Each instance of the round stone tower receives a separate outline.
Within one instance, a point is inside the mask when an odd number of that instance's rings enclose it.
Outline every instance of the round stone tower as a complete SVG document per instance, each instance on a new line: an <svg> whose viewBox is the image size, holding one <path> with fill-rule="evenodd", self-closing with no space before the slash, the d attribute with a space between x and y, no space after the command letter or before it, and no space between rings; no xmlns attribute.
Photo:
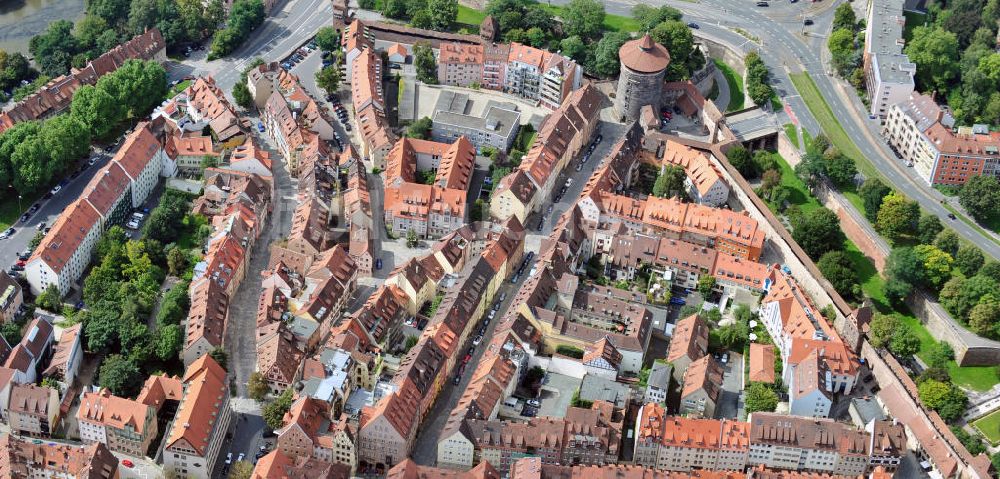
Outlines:
<svg viewBox="0 0 1000 479"><path fill-rule="evenodd" d="M670 62L670 55L666 48L652 40L647 33L642 38L629 41L620 48L619 53L621 66L615 101L615 110L618 117L631 122L639 117L641 108L646 105L652 105L655 110L659 109L665 71Z"/></svg>

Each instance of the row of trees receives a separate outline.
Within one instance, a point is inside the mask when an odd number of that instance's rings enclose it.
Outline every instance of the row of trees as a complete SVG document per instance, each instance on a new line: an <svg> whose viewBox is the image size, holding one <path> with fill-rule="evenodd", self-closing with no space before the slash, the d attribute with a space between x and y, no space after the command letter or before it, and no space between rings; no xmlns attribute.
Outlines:
<svg viewBox="0 0 1000 479"><path fill-rule="evenodd" d="M831 53L831 62L834 68L840 76L851 81L852 85L856 88L864 88L864 73L862 67L862 47L864 43L864 30L857 19L851 3L843 3L836 9L833 24L833 29L827 43L828 48Z"/></svg>
<svg viewBox="0 0 1000 479"><path fill-rule="evenodd" d="M769 71L757 52L752 51L745 56L744 60L746 71L747 93L757 106L762 106L768 103L774 95L774 91L770 84L770 75Z"/></svg>
<svg viewBox="0 0 1000 479"><path fill-rule="evenodd" d="M201 0L89 0L87 4L86 15L75 24L65 20L52 22L45 31L30 40L29 50L43 73L52 77L67 73L70 66L80 67L131 37L154 27L160 30L169 48L174 48L189 42L198 42L211 35L225 18L225 10L221 0L212 0L205 2Z"/></svg>
<svg viewBox="0 0 1000 479"><path fill-rule="evenodd" d="M0 184L11 185L16 195L29 195L44 188L73 170L77 161L88 154L91 140L104 137L124 120L146 115L163 97L166 87L166 72L157 62L130 60L118 70L101 78L95 86L83 86L76 92L69 112L44 121L20 122L0 134Z"/></svg>
<svg viewBox="0 0 1000 479"><path fill-rule="evenodd" d="M236 0L231 7L225 28L217 31L213 39L208 57L209 60L226 56L238 48L255 29L262 24L265 18L265 12L262 0Z"/></svg>
<svg viewBox="0 0 1000 479"><path fill-rule="evenodd" d="M381 13L387 17L400 20L407 20L412 27L442 31L450 30L457 17L458 9L458 0L385 0L382 5ZM365 9L374 9L376 5L375 0L360 0L359 5Z"/></svg>

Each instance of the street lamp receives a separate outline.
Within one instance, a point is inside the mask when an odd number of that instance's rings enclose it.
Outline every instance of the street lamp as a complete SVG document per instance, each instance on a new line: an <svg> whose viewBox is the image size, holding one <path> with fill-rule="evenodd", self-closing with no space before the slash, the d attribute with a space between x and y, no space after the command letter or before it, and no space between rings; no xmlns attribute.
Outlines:
<svg viewBox="0 0 1000 479"><path fill-rule="evenodd" d="M20 194L18 194L18 202L19 200L18 206L19 206L18 210L19 212L22 211L21 205L22 195Z"/></svg>

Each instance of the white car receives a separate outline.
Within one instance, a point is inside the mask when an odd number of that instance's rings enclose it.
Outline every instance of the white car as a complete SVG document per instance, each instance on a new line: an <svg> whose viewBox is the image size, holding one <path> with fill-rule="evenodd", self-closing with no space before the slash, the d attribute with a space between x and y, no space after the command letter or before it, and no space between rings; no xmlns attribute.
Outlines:
<svg viewBox="0 0 1000 479"><path fill-rule="evenodd" d="M61 191L62 187L61 185L56 185L51 191L50 189L50 193L54 195Z"/></svg>
<svg viewBox="0 0 1000 479"><path fill-rule="evenodd" d="M126 227L133 230L138 229L138 223L134 220L133 220L126 223Z"/></svg>
<svg viewBox="0 0 1000 479"><path fill-rule="evenodd" d="M243 461L245 457L245 455L244 453L240 453L237 459L237 462Z"/></svg>
<svg viewBox="0 0 1000 479"><path fill-rule="evenodd" d="M477 336L474 340L472 344L475 346L477 346L481 343L482 339L482 336Z"/></svg>
<svg viewBox="0 0 1000 479"><path fill-rule="evenodd" d="M536 399L530 399L526 401L528 405L536 408L540 407L540 403L541 402Z"/></svg>
<svg viewBox="0 0 1000 479"><path fill-rule="evenodd" d="M230 451L227 455L227 457L225 463L226 465L230 465L232 462L232 454Z"/></svg>

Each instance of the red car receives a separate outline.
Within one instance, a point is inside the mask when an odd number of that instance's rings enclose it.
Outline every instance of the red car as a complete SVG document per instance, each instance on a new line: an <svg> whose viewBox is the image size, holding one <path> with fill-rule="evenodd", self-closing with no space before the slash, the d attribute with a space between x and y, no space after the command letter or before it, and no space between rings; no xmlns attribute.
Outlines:
<svg viewBox="0 0 1000 479"><path fill-rule="evenodd" d="M17 266L23 267L26 265L26 261L24 260L19 260L16 262Z"/></svg>
<svg viewBox="0 0 1000 479"><path fill-rule="evenodd" d="M132 468L134 467L134 463L131 460L127 459L123 459L121 464L128 468Z"/></svg>
<svg viewBox="0 0 1000 479"><path fill-rule="evenodd" d="M463 359L463 364L468 363L471 359L471 354L467 354Z"/></svg>

